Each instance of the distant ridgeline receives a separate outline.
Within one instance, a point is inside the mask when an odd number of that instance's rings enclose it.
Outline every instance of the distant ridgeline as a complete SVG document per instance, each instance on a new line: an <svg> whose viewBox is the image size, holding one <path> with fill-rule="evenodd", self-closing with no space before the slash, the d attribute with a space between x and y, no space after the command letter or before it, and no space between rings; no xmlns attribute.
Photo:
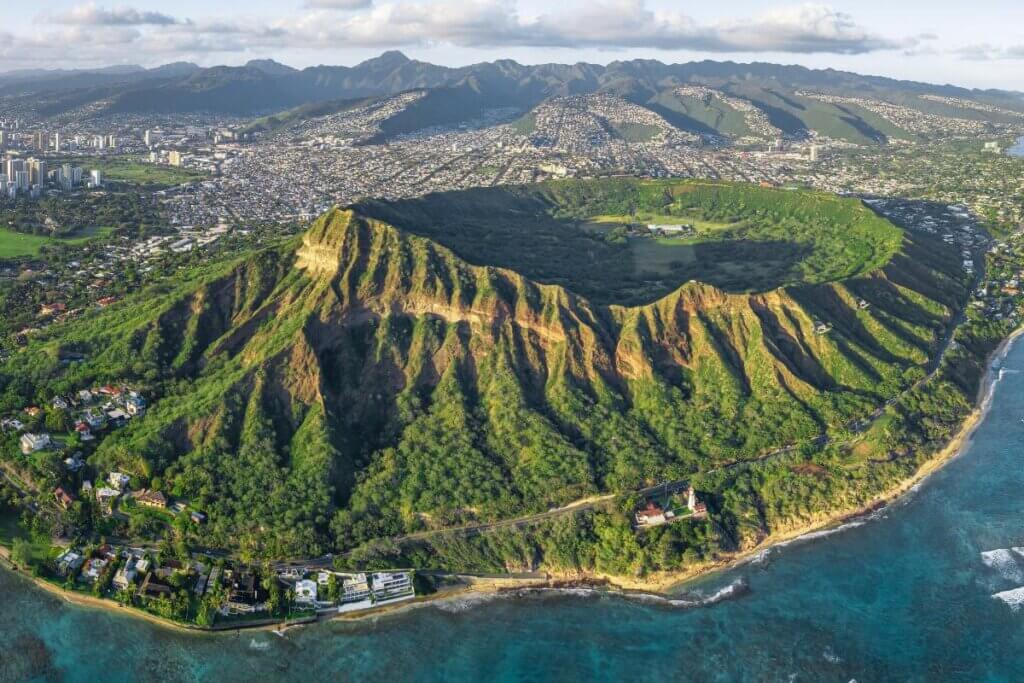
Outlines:
<svg viewBox="0 0 1024 683"><path fill-rule="evenodd" d="M621 98L616 108L640 107L674 128L691 133L740 141L761 141L782 136L804 136L810 133L858 144L879 144L895 138L912 141L952 132L959 135L991 134L993 125L1020 123L1024 107L1017 93L937 85L794 66L704 61L670 65L652 60L631 60L608 64L522 65L507 59L452 69L410 59L397 52L389 52L354 66L317 66L299 70L263 59L238 67L174 64L154 69L124 69L0 74L0 97L8 98L13 110L23 106L42 116L148 114L204 114L257 117L250 130L265 131L371 104L372 100L418 91L423 95L404 103L380 122L380 139L435 126L465 123L490 111L508 109L525 113L553 98L599 95ZM630 125L620 131L626 139L642 139L652 132L645 126ZM516 124L527 131L536 123L529 114Z"/></svg>
<svg viewBox="0 0 1024 683"><path fill-rule="evenodd" d="M920 456L905 449L906 425L894 418L858 451L813 447L822 432L838 434L919 380L970 289L957 250L931 237L900 230L856 201L823 194L704 182L614 180L458 192L393 203L371 202L327 212L299 240L154 287L115 306L51 330L0 368L3 407L113 378L149 384L156 399L148 415L103 441L90 463L162 482L165 491L209 513L209 524L191 531L195 542L279 556L361 548L352 559L491 569L517 563L633 572L640 542L618 512L586 512L511 535L504 550L446 537L400 546L367 542L469 521L515 517L604 492L627 492L665 480L691 479L709 498L710 518L650 533L668 534L663 556L643 570L706 557L717 549L746 546L781 523L841 501L850 502L907 473ZM594 216L641 217L653 215L694 222L702 233L682 241L637 235L614 244L589 226ZM928 430L962 415L973 370L937 394L914 399L937 415L914 429ZM762 467L717 469L737 462L752 461L788 444L806 444L793 457L818 463L800 470L775 461ZM659 248L692 250L691 256L652 279L643 274ZM59 360L71 348L87 360L67 366Z"/></svg>

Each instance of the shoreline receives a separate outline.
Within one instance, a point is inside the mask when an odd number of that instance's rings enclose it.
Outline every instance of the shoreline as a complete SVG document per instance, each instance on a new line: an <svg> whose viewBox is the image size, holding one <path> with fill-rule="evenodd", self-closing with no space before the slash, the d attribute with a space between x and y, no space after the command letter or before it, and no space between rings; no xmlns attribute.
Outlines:
<svg viewBox="0 0 1024 683"><path fill-rule="evenodd" d="M613 577L597 574L593 576L624 592L633 593L642 592L663 597L697 579L728 570L753 560L773 548L793 542L812 534L831 531L866 517L890 505L921 485L929 477L961 454L973 434L989 411L999 370L995 365L1004 359L1013 343L1024 334L1023 326L1017 328L1001 341L986 359L986 370L979 387L974 409L965 417L958 430L946 445L920 466L911 477L880 493L864 504L825 514L820 518L796 527L770 535L752 548L728 555L719 560L686 571L663 574L647 580L623 581L622 577Z"/></svg>
<svg viewBox="0 0 1024 683"><path fill-rule="evenodd" d="M0 567L15 574L48 593L76 606L103 610L126 617L142 619L154 625L194 635L226 635L241 631L271 631L280 634L297 627L330 622L357 622L372 618L395 615L428 605L467 597L495 595L522 590L590 588L624 596L646 596L661 599L672 598L674 592L695 581L751 562L770 550L818 533L827 533L867 517L902 498L955 458L960 455L991 407L996 379L1000 369L997 365L1006 356L1014 342L1024 334L1023 325L1010 333L989 355L973 409L965 418L956 433L943 448L921 465L911 476L859 506L825 514L805 524L769 535L754 547L684 571L665 573L638 580L598 573L564 574L548 573L545 579L488 578L455 575L458 584L439 588L437 592L402 602L376 606L355 612L319 614L313 619L289 623L285 620L236 625L221 629L187 625L103 598L67 591L44 580L14 568L7 558L0 554Z"/></svg>

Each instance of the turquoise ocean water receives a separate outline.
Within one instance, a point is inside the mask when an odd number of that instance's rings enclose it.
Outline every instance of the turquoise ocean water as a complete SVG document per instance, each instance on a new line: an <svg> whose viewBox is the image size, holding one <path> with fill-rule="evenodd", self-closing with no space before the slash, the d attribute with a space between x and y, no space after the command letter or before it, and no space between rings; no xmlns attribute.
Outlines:
<svg viewBox="0 0 1024 683"><path fill-rule="evenodd" d="M213 636L179 634L119 615L70 606L6 572L0 572L0 679L83 681L546 681L694 680L709 681L1024 681L1024 609L1015 612L1016 589L1024 584L1024 345L1018 342L1006 357L991 411L964 452L911 495L868 519L770 551L765 557L690 588L706 598L742 579L750 591L700 608L596 594L551 592L432 605L358 624L325 624L290 632L286 638L260 632Z"/></svg>

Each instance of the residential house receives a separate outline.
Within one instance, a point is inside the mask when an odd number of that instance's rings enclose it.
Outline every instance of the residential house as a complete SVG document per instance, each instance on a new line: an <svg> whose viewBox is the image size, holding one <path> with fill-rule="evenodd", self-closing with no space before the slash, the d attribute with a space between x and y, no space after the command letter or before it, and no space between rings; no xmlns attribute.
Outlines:
<svg viewBox="0 0 1024 683"><path fill-rule="evenodd" d="M167 507L167 500L165 495L158 491L145 490L134 494L135 501L140 505L153 508L164 509Z"/></svg>
<svg viewBox="0 0 1024 683"><path fill-rule="evenodd" d="M226 577L229 585L228 596L226 606L228 611L235 613L253 613L262 609L260 588L254 574L247 570L236 570L229 571Z"/></svg>
<svg viewBox="0 0 1024 683"><path fill-rule="evenodd" d="M133 392L125 401L125 407L128 414L133 417L144 415L147 405L145 399Z"/></svg>
<svg viewBox="0 0 1024 683"><path fill-rule="evenodd" d="M79 471L85 466L85 462L82 458L81 452L75 452L72 456L64 460L65 467L68 471L73 473Z"/></svg>
<svg viewBox="0 0 1024 683"><path fill-rule="evenodd" d="M168 586L155 579L152 572L146 574L138 593L142 597L149 599L163 597L169 597L172 593L172 589Z"/></svg>
<svg viewBox="0 0 1024 683"><path fill-rule="evenodd" d="M16 433L23 431L25 427L24 423L14 418L6 418L0 421L0 429L6 432L8 431L12 431Z"/></svg>
<svg viewBox="0 0 1024 683"><path fill-rule="evenodd" d="M75 576L85 562L85 557L79 552L69 548L62 553L56 560L56 570L58 575L62 577Z"/></svg>
<svg viewBox="0 0 1024 683"><path fill-rule="evenodd" d="M219 585L221 571L221 567L215 565L211 570L208 576L204 582L203 580L201 585L197 584L196 590L196 594L201 597L203 595L212 587Z"/></svg>
<svg viewBox="0 0 1024 683"><path fill-rule="evenodd" d="M123 427L131 417L121 409L115 408L106 412L106 417L110 424L115 428Z"/></svg>
<svg viewBox="0 0 1024 683"><path fill-rule="evenodd" d="M30 433L26 433L21 436L20 442L22 453L26 455L47 448L51 445L51 440L49 434L45 433L36 434Z"/></svg>
<svg viewBox="0 0 1024 683"><path fill-rule="evenodd" d="M118 472L111 472L108 476L108 481L111 486L120 492L125 490L128 486L130 479L129 475Z"/></svg>
<svg viewBox="0 0 1024 683"><path fill-rule="evenodd" d="M690 486L688 493L688 506L694 515L695 516L705 516L707 513L707 508L705 503L698 498L694 489Z"/></svg>
<svg viewBox="0 0 1024 683"><path fill-rule="evenodd" d="M646 506L635 513L635 521L638 526L652 526L664 524L667 520L664 510L656 503L652 501L648 501Z"/></svg>
<svg viewBox="0 0 1024 683"><path fill-rule="evenodd" d="M75 497L69 493L62 487L57 487L54 492L55 499L64 509L68 509L75 500Z"/></svg>
<svg viewBox="0 0 1024 683"><path fill-rule="evenodd" d="M105 421L102 415L97 414L90 410L83 413L82 417L89 427L93 431L102 429L105 425Z"/></svg>
<svg viewBox="0 0 1024 683"><path fill-rule="evenodd" d="M316 604L318 596L318 585L316 581L304 579L296 582L295 587L295 599L297 603L312 605Z"/></svg>
<svg viewBox="0 0 1024 683"><path fill-rule="evenodd" d="M342 603L357 602L370 599L371 593L368 578L365 573L342 575Z"/></svg>
<svg viewBox="0 0 1024 683"><path fill-rule="evenodd" d="M115 588L119 590L126 590L129 586L134 584L137 576L137 571L133 563L130 559L125 565L121 567L115 575L112 583Z"/></svg>
<svg viewBox="0 0 1024 683"><path fill-rule="evenodd" d="M74 426L75 431L81 441L90 441L95 439L91 432L91 429L88 423L84 421L77 421Z"/></svg>
<svg viewBox="0 0 1024 683"><path fill-rule="evenodd" d="M96 490L96 498L102 509L109 514L112 510L113 503L121 494L118 490L107 487L102 487Z"/></svg>
<svg viewBox="0 0 1024 683"><path fill-rule="evenodd" d="M371 588L375 602L398 600L414 597L415 593L412 583L412 577L411 572L376 572L371 575Z"/></svg>
<svg viewBox="0 0 1024 683"><path fill-rule="evenodd" d="M196 511L192 511L190 514L190 518L193 523L198 524L202 524L206 522L207 517L204 513Z"/></svg>
<svg viewBox="0 0 1024 683"><path fill-rule="evenodd" d="M69 405L68 400L61 396L57 396L52 399L52 406L54 410L62 411L68 409Z"/></svg>
<svg viewBox="0 0 1024 683"><path fill-rule="evenodd" d="M95 583L109 564L109 560L102 558L90 558L85 563L82 572L83 579L91 583Z"/></svg>

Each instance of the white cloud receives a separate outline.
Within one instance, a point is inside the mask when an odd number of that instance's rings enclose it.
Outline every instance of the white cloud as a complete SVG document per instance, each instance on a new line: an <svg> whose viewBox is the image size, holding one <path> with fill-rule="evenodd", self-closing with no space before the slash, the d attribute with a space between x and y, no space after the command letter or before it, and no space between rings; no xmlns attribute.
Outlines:
<svg viewBox="0 0 1024 683"><path fill-rule="evenodd" d="M981 43L963 46L952 51L956 55L966 60L978 61L1001 60L1011 60L1024 59L1024 45L998 46L987 43Z"/></svg>
<svg viewBox="0 0 1024 683"><path fill-rule="evenodd" d="M681 11L649 9L644 0L603 0L557 12L524 17L511 0L443 0L430 3L401 1L378 5L370 10L332 21L315 12L291 21L291 31L321 43L342 40L351 45L373 47L449 44L461 47L647 48L742 53L773 52L854 54L913 46L917 38L896 40L879 36L858 25L849 15L815 3L778 8L753 17L700 24Z"/></svg>
<svg viewBox="0 0 1024 683"><path fill-rule="evenodd" d="M356 0L305 0L308 9L267 21L211 15L187 18L122 6L110 8L93 3L80 5L66 12L39 16L40 29L34 36L15 35L0 48L7 61L51 60L72 46L78 59L95 63L190 58L221 53L250 53L263 58L272 50L324 50L451 46L462 48L660 49L728 53L860 54L890 49L914 50L929 39L924 36L897 39L881 36L861 26L849 15L818 3L779 7L748 17L699 22L678 9L654 9L644 0L576 0L565 8L525 15L515 0ZM29 42L42 47L31 55L16 54L15 46Z"/></svg>
<svg viewBox="0 0 1024 683"><path fill-rule="evenodd" d="M179 21L171 16L160 12L139 10L129 7L121 6L110 9L99 6L94 3L89 3L74 7L66 12L43 16L43 20L52 23L59 24L93 26L140 26L145 25L162 26L175 24Z"/></svg>
<svg viewBox="0 0 1024 683"><path fill-rule="evenodd" d="M343 10L347 11L370 8L373 4L373 0L307 0L305 4L306 8Z"/></svg>

